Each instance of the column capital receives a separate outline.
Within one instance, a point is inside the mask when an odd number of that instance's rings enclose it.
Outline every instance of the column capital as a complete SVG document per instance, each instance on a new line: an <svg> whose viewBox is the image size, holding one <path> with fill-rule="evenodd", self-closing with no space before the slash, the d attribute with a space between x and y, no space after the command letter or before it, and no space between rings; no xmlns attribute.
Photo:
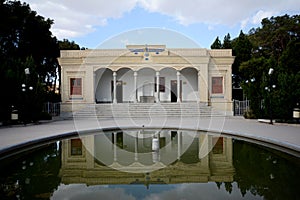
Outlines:
<svg viewBox="0 0 300 200"><path fill-rule="evenodd" d="M117 76L117 72L115 70L113 73L113 76Z"/></svg>
<svg viewBox="0 0 300 200"><path fill-rule="evenodd" d="M160 74L160 72L158 71L156 71L156 76L159 76Z"/></svg>
<svg viewBox="0 0 300 200"><path fill-rule="evenodd" d="M134 76L137 76L138 74L138 72L136 71L134 71Z"/></svg>
<svg viewBox="0 0 300 200"><path fill-rule="evenodd" d="M176 75L179 76L181 75L180 71L177 71Z"/></svg>

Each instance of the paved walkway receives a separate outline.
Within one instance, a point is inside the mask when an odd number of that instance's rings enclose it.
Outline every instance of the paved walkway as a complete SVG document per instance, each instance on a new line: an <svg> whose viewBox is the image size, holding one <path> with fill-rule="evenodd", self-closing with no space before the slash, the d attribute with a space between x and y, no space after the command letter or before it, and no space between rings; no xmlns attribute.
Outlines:
<svg viewBox="0 0 300 200"><path fill-rule="evenodd" d="M300 154L300 125L287 125L277 124L273 125L260 123L256 120L247 120L240 117L218 117L214 118L204 118L200 119L192 118L186 118L182 119L174 118L162 119L164 118L149 120L151 119L129 119L107 120L103 120L99 121L91 119L79 120L61 120L34 125L5 127L0 127L0 153L20 145L29 143L33 141L39 141L50 137L54 138L59 136L77 131L81 132L84 130L96 130L107 129L116 127L123 128L137 127L154 128L171 128L194 129L198 129L212 131L216 133L224 133L228 135L236 135L248 139L253 139L273 144L279 147L286 147Z"/></svg>

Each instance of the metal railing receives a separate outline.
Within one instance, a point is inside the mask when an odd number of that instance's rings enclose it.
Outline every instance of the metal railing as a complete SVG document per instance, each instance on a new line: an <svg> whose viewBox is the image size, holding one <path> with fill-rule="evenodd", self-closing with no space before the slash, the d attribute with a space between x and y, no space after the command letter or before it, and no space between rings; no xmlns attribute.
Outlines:
<svg viewBox="0 0 300 200"><path fill-rule="evenodd" d="M59 116L60 114L60 107L61 103L57 103L47 102L45 104L44 102L43 112L47 112L48 113L52 116Z"/></svg>
<svg viewBox="0 0 300 200"><path fill-rule="evenodd" d="M245 112L249 110L250 108L250 101L248 100L241 101L237 100L234 100L233 103L234 103L233 107L234 111L234 115L237 116L243 116Z"/></svg>

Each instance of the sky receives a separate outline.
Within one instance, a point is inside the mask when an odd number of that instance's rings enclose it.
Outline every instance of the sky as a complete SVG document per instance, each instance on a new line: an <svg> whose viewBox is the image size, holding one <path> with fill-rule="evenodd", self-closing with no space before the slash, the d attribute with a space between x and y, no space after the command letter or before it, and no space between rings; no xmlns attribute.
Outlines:
<svg viewBox="0 0 300 200"><path fill-rule="evenodd" d="M32 10L36 11L40 15L54 20L54 24L51 29L52 32L59 40L66 39L73 41L83 47L91 49L102 47L111 48L125 48L125 44L147 44L154 43L165 44L169 47L187 47L195 45L202 48L209 48L218 35L222 42L225 36L228 32L232 39L238 36L242 29L245 34L252 28L256 28L260 26L261 19L268 17L282 15L286 14L291 15L300 14L300 0L192 0L84 0L25 0L30 6ZM148 33L139 38L137 34ZM180 40L185 37L188 40ZM184 42L189 40L192 43Z"/></svg>
<svg viewBox="0 0 300 200"><path fill-rule="evenodd" d="M102 199L120 199L120 197L125 200L134 200L138 199L147 200L179 200L183 199L190 200L197 198L198 199L231 199L236 200L241 199L264 199L258 195L253 195L250 191L246 191L244 198L243 197L237 183L232 183L232 192L228 193L225 188L225 184L220 185L222 186L218 190L216 183L212 182L207 183L200 183L178 184L155 185L155 184L149 186L147 190L145 185L102 185L88 186L84 184L72 184L66 185L62 184L58 186L57 190L55 190L50 200L71 199L75 200L80 199L87 199L91 200Z"/></svg>

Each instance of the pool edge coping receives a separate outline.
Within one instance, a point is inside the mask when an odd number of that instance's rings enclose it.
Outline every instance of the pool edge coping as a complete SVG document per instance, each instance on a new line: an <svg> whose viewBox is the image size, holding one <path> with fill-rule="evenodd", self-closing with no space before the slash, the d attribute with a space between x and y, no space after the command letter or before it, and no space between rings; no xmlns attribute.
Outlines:
<svg viewBox="0 0 300 200"><path fill-rule="evenodd" d="M232 137L254 143L266 146L294 156L300 158L300 145L292 144L286 141L279 140L274 138L268 138L252 134L236 132L228 130L223 130L221 131L212 129L208 129L198 128L200 129L178 127L174 126L169 126L162 129L171 129L182 130L210 132L211 133ZM128 130L141 129L141 127L133 126L125 126L121 127L114 127L98 128L75 131L60 133L54 135L41 137L27 141L22 142L5 147L0 150L0 160L5 159L5 157L8 157L19 152L24 148L28 149L39 144L44 144L55 141L60 139L69 138L75 136L80 136L81 134L86 135L94 132L101 131L124 130ZM159 127L152 126L142 127L142 128L147 129L159 129Z"/></svg>

